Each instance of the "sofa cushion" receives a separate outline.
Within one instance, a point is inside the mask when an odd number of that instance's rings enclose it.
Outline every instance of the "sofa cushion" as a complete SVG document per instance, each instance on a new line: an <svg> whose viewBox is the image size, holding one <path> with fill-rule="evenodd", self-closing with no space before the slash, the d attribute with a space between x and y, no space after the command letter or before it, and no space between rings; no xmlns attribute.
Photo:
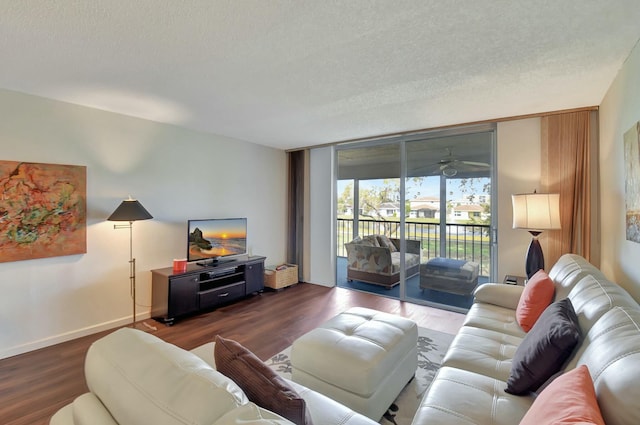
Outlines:
<svg viewBox="0 0 640 425"><path fill-rule="evenodd" d="M568 372L554 380L550 385L541 392L523 418L519 425L562 424L594 424L605 425L598 404L592 380L588 368L583 365Z"/></svg>
<svg viewBox="0 0 640 425"><path fill-rule="evenodd" d="M623 288L616 284L611 282L603 277L599 277L595 275L589 275L578 280L569 293L568 297L571 301L575 311L578 317L581 329L590 329L597 320L604 314L615 306L633 308L637 308L637 303Z"/></svg>
<svg viewBox="0 0 640 425"><path fill-rule="evenodd" d="M500 307L504 307L515 311L519 302L524 287L517 285L507 285L500 283L486 283L477 287L474 291L474 303L479 303L492 304Z"/></svg>
<svg viewBox="0 0 640 425"><path fill-rule="evenodd" d="M420 259L419 255L415 254L407 253L405 255L405 267L408 271L411 267L415 267L419 265ZM400 273L400 259L401 253L397 251L391 253L392 273Z"/></svg>
<svg viewBox="0 0 640 425"><path fill-rule="evenodd" d="M474 302L467 314L464 321L464 326L471 326L495 331L523 338L526 334L518 324L515 315L515 310L512 308L499 306L494 304L479 302ZM512 286L499 284L507 289Z"/></svg>
<svg viewBox="0 0 640 425"><path fill-rule="evenodd" d="M533 396L516 396L503 392L504 381L498 380L479 374L461 369L449 367L442 367L438 371L428 391L423 398L414 417L413 424L430 425L447 425L456 424L463 425L481 424L504 425L513 425L519 422L533 403Z"/></svg>
<svg viewBox="0 0 640 425"><path fill-rule="evenodd" d="M525 332L528 332L534 325L542 313L552 302L555 290L554 283L548 276L544 270L539 270L529 280L522 293L516 309L516 318L519 324Z"/></svg>
<svg viewBox="0 0 640 425"><path fill-rule="evenodd" d="M474 262L449 258L437 257L431 259L422 265L422 274L435 277L446 277L464 280L473 280L479 275L479 264Z"/></svg>
<svg viewBox="0 0 640 425"><path fill-rule="evenodd" d="M501 380L506 381L509 377L511 369L511 362L517 348L521 343L523 338L495 331L469 326L463 326L457 334L446 353L441 365L463 369Z"/></svg>
<svg viewBox="0 0 640 425"><path fill-rule="evenodd" d="M361 244L369 246L378 247L380 247L380 244L376 235L369 235L364 237L363 236Z"/></svg>
<svg viewBox="0 0 640 425"><path fill-rule="evenodd" d="M378 238L379 246L387 248L392 252L397 252L398 250L391 240L385 235L378 235L377 238Z"/></svg>
<svg viewBox="0 0 640 425"><path fill-rule="evenodd" d="M88 350L85 360L85 374L88 388L102 403L118 424L209 425L236 408L249 402L246 396L234 382L212 368L197 356L145 332L128 328L122 328L94 342Z"/></svg>
<svg viewBox="0 0 640 425"><path fill-rule="evenodd" d="M517 349L513 359L511 371L505 391L511 394L525 394L531 391L535 391L553 375L560 370L573 351L580 338L580 331L577 318L569 299L564 299L554 303L545 310L532 329L525 337Z"/></svg>
<svg viewBox="0 0 640 425"><path fill-rule="evenodd" d="M240 386L248 396L249 400L264 408L276 413L288 419L297 424L311 424L312 422L306 408L306 403L286 381L266 365L249 350L237 342L216 335L214 352L215 362L219 371L230 378Z"/></svg>
<svg viewBox="0 0 640 425"><path fill-rule="evenodd" d="M559 300L567 297L572 288L583 278L590 275L596 277L597 279L604 278L604 274L598 269L581 256L574 254L563 254L553 266L549 272L549 277L555 282L556 291L555 300Z"/></svg>

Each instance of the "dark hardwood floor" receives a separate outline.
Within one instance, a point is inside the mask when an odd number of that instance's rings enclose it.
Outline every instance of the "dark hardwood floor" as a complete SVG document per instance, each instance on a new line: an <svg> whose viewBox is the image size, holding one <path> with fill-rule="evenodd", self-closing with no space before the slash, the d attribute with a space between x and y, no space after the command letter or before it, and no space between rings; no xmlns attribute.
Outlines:
<svg viewBox="0 0 640 425"><path fill-rule="evenodd" d="M400 315L416 321L418 325L454 334L461 327L464 315L340 288L330 288L309 284L299 284L277 292L268 291L248 298L242 301L207 313L177 321L175 325L169 327L148 318L145 322L156 327L158 331L148 331L164 340L186 349L191 349L213 340L216 334L239 341L264 361L288 346L298 337L340 312L352 306L362 306ZM47 425L53 413L87 390L84 379L83 366L84 356L90 344L113 330L92 335L6 359L0 360L0 425Z"/></svg>

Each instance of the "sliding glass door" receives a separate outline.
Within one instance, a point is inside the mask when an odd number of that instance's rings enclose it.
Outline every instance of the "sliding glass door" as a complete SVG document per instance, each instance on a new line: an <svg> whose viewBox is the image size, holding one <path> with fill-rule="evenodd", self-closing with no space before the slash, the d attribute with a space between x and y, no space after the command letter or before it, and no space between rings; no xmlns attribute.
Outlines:
<svg viewBox="0 0 640 425"><path fill-rule="evenodd" d="M470 129L420 134L336 148L337 168L336 190L337 202L337 285L420 303L442 304L451 309L464 310L470 306L472 289L490 279L492 274L493 214L491 205L493 162L494 130L491 125Z"/></svg>
<svg viewBox="0 0 640 425"><path fill-rule="evenodd" d="M406 142L406 156L407 160L405 192L408 204L407 238L421 241L420 267L414 283L406 285L406 299L417 302L426 301L463 310L471 306L473 289L492 278L492 212L491 203L494 133L491 129L469 133L445 133Z"/></svg>

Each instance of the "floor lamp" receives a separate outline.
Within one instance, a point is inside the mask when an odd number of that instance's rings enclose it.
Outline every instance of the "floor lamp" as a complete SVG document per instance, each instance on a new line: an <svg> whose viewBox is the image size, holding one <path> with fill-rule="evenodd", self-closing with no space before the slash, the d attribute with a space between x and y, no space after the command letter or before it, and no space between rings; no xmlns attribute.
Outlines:
<svg viewBox="0 0 640 425"><path fill-rule="evenodd" d="M134 221L152 219L152 215L136 200L129 197L129 199L123 201L107 219L109 221L128 221L128 224L114 224L114 229L129 229L130 237L130 258L129 262L130 266L130 289L133 302L133 310L132 327L135 328L136 316L136 283L135 260L133 256L132 241L132 226Z"/></svg>
<svg viewBox="0 0 640 425"><path fill-rule="evenodd" d="M525 265L527 278L531 278L537 271L544 268L544 258L541 246L538 240L538 236L545 230L560 229L559 194L547 194L535 193L512 195L513 217L513 229L526 229L533 236L527 252Z"/></svg>

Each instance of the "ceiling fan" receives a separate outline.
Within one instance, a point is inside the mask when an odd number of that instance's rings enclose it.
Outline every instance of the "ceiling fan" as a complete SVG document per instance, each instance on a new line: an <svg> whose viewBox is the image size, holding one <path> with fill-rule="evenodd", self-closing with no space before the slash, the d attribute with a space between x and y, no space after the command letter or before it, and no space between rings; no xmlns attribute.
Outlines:
<svg viewBox="0 0 640 425"><path fill-rule="evenodd" d="M490 169L490 164L485 162L481 162L459 159L451 153L451 148L447 148L447 156L439 160L427 168L426 169L433 173L437 171L447 177L453 177L457 175L459 171L482 171Z"/></svg>

